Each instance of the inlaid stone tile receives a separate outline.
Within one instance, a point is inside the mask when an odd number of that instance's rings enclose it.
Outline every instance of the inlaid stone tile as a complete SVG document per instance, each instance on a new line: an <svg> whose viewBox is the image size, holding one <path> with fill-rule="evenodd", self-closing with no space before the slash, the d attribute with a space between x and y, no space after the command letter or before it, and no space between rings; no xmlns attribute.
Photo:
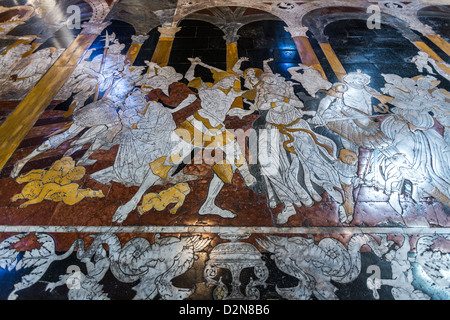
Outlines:
<svg viewBox="0 0 450 320"><path fill-rule="evenodd" d="M52 5L5 0L0 9L0 300L186 300L164 310L167 315L217 315L218 309L195 309L193 301L238 301L249 312L247 301L261 301L271 316L279 312L273 302L287 300L448 300L450 296L449 260L450 222L450 142L448 113L450 106L449 6L439 1L379 2L310 1L302 2L214 1L91 0L77 3L56 0Z"/></svg>

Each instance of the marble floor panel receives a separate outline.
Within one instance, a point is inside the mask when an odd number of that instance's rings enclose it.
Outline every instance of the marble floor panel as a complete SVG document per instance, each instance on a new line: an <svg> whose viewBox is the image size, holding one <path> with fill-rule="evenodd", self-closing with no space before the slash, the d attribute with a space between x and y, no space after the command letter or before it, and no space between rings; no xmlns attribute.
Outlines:
<svg viewBox="0 0 450 320"><path fill-rule="evenodd" d="M83 2L7 0L0 5L0 300L155 300L183 301L396 300L448 300L450 296L450 48L449 39L450 3L339 1L280 2L238 1L195 1L87 0Z"/></svg>

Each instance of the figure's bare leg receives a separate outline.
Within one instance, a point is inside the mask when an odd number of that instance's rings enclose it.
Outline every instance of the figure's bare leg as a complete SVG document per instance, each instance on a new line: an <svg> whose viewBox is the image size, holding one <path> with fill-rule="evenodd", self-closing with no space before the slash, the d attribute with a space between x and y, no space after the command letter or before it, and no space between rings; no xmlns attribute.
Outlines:
<svg viewBox="0 0 450 320"><path fill-rule="evenodd" d="M102 148L106 143L104 140L100 139L95 139L95 133L98 131L93 131L94 135L91 139L93 140L89 148L79 160L78 159L77 165L80 166L85 166L92 165L97 162L97 160L89 159L90 156L96 151ZM80 147L84 144L80 144L76 143L75 148ZM103 131L99 131L97 132L101 132Z"/></svg>
<svg viewBox="0 0 450 320"><path fill-rule="evenodd" d="M63 157L68 157L72 155L76 152L82 149L83 146L82 145L78 145L69 149L64 153Z"/></svg>
<svg viewBox="0 0 450 320"><path fill-rule="evenodd" d="M131 211L135 210L138 204L145 193L153 184L161 178L156 175L150 170L149 170L142 184L137 192L130 201L129 201L124 205L120 206L116 211L114 215L112 220L113 222L122 223L128 216Z"/></svg>
<svg viewBox="0 0 450 320"><path fill-rule="evenodd" d="M175 205L170 211L171 214L176 214L178 210L178 209L182 207L186 198L186 196L184 195L179 195L177 200L178 200Z"/></svg>
<svg viewBox="0 0 450 320"><path fill-rule="evenodd" d="M225 183L215 174L210 183L206 200L200 209L198 213L201 215L218 215L224 218L232 218L236 217L236 214L230 211L222 209L215 205L215 201L218 194L219 194Z"/></svg>
<svg viewBox="0 0 450 320"><path fill-rule="evenodd" d="M264 175L264 179L266 184L269 201L269 207L272 209L276 208L277 204L274 191L272 186L270 182L268 177Z"/></svg>
<svg viewBox="0 0 450 320"><path fill-rule="evenodd" d="M92 145L79 160L77 163L77 166L86 166L95 164L97 161L98 160L89 159L89 158L99 147Z"/></svg>
<svg viewBox="0 0 450 320"><path fill-rule="evenodd" d="M291 203L284 203L284 208L282 212L277 216L277 224L281 225L282 224L286 224L291 216L295 215L296 214L296 210L293 204Z"/></svg>
<svg viewBox="0 0 450 320"><path fill-rule="evenodd" d="M19 176L20 172L27 163L32 159L40 154L49 150L53 148L52 147L51 144L47 141L44 142L44 143L32 152L27 156L22 159L17 161L14 165L14 167L11 173L10 172L10 177L15 179Z"/></svg>
<svg viewBox="0 0 450 320"><path fill-rule="evenodd" d="M206 200L200 209L198 213L201 215L218 215L224 218L232 218L236 217L236 214L230 211L222 209L215 205L216 198L222 189L225 183L221 179L217 174L214 174L213 178L210 183ZM233 173L234 174L236 170L239 170L242 177L243 177L244 181L247 186L253 186L256 182L256 178L250 173L247 161L245 159L240 149L239 145L236 141L227 147L232 149L224 149L228 161L231 165ZM234 164L236 158L242 160L239 165ZM232 153L227 151L232 150Z"/></svg>
<svg viewBox="0 0 450 320"><path fill-rule="evenodd" d="M350 223L353 219L355 203L354 204L353 187L352 185L348 185L341 182L343 193L344 191L344 203L340 202L345 211L346 215L345 221L340 221L343 222Z"/></svg>
<svg viewBox="0 0 450 320"><path fill-rule="evenodd" d="M12 199L11 197L11 201L14 202L19 200L26 199L21 193L14 195Z"/></svg>
<svg viewBox="0 0 450 320"><path fill-rule="evenodd" d="M32 159L42 153L47 151L51 149L55 149L61 145L64 142L74 137L81 132L84 128L77 125L73 124L69 129L57 135L53 136L48 140L47 140L31 153L27 156L20 160L16 162L12 171L10 175L11 178L17 178L20 172L27 163Z"/></svg>
<svg viewBox="0 0 450 320"><path fill-rule="evenodd" d="M390 194L389 201L388 201L391 206L397 213L402 214L403 214L403 208L401 207L400 198L399 192L395 191Z"/></svg>

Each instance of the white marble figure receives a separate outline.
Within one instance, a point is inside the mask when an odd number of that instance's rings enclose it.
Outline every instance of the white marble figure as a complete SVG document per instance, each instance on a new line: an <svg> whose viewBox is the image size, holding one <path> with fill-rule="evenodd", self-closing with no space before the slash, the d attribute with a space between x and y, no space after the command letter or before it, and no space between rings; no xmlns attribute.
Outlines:
<svg viewBox="0 0 450 320"><path fill-rule="evenodd" d="M141 87L142 92L149 92L155 89L161 89L169 97L169 89L170 85L179 81L183 79L183 75L177 72L173 67L169 66L162 67L157 64L158 63L146 61L145 62L148 67L147 73L145 73L140 81L136 85Z"/></svg>
<svg viewBox="0 0 450 320"><path fill-rule="evenodd" d="M228 113L229 116L236 116L242 119L246 116L254 113L257 109L255 104L249 101L256 99L258 87L263 83L262 79L264 74L271 74L273 73L270 67L269 63L275 59L271 58L263 61L263 69L255 68L247 68L245 71L241 70L241 66L243 61L249 61L249 58L245 57L241 57L236 63L232 69L233 72L240 77L245 79L243 86L249 90L248 92L252 92L252 94L248 95L249 99L245 98L242 100L250 105L249 110L238 108L232 108Z"/></svg>
<svg viewBox="0 0 450 320"><path fill-rule="evenodd" d="M419 73L423 73L425 69L429 74L435 74L433 70L433 69L429 63L430 61L430 56L427 52L420 51L417 56L413 57L410 61L415 64Z"/></svg>
<svg viewBox="0 0 450 320"><path fill-rule="evenodd" d="M64 49L54 50L50 48L46 48L38 51L29 56L23 60L24 63L20 63L12 70L12 74L11 78L13 82L12 85L14 89L20 92L23 91L27 91L31 90L40 79L48 70L62 53Z"/></svg>
<svg viewBox="0 0 450 320"><path fill-rule="evenodd" d="M341 180L346 200L343 206L345 208L346 216L340 210L340 221L348 223L352 221L354 208L353 190L361 183L358 173L359 148L362 147L371 150L376 150L381 149L391 144L391 140L382 133L379 123L372 117L372 97L382 95L369 87L371 77L359 71L350 73L343 78L343 82L334 84L327 94L320 102L316 116L310 121L318 126L323 126L340 136L344 148L340 153L340 158L348 164L345 169L345 178Z"/></svg>
<svg viewBox="0 0 450 320"><path fill-rule="evenodd" d="M25 96L36 84L49 69L65 49L46 48L38 51L24 58L18 56L17 51L12 48L13 54L11 63L6 63L10 67L2 72L4 76L0 90L0 95L5 99L23 99ZM24 52L19 47L18 52ZM8 51L5 56L8 56Z"/></svg>
<svg viewBox="0 0 450 320"><path fill-rule="evenodd" d="M33 49L32 48L31 45L20 44L9 49L6 53L0 55L0 76L2 80L8 80L15 65L21 60L23 55Z"/></svg>
<svg viewBox="0 0 450 320"><path fill-rule="evenodd" d="M217 82L211 86L206 85L200 80L198 92L202 108L177 128L172 135L174 148L171 153L160 159L162 163L149 171L139 189L131 200L117 209L113 217L113 221L120 223L126 219L129 213L135 209L145 192L162 177L157 171L161 172L163 167L171 169L163 174L170 177L176 170L178 165L182 164L195 148L211 151L216 149L224 151L226 158L223 163L216 163L213 167L215 173L209 187L207 198L198 213L202 215L212 214L227 218L233 218L237 215L230 211L219 208L215 203L215 199L225 184L224 180L230 179L234 172L238 169L243 177L246 184L250 186L256 183L256 179L250 174L247 163L234 136L227 131L223 123L232 104L244 92L238 92L233 89L237 76L203 64L200 59L190 59L191 67L184 77L190 81L195 79L194 74L196 66L200 64L211 69Z"/></svg>
<svg viewBox="0 0 450 320"><path fill-rule="evenodd" d="M392 109L393 115L383 120L381 127L382 132L392 140L392 144L386 148L381 149L377 158L371 158L370 165L371 170L366 177L366 182L385 188L390 197L389 203L399 214L403 213L399 197L406 179L412 183L412 196L415 201L419 201L424 197L430 196L449 206L450 192L450 146L439 133L432 128L435 122L429 112L437 103L430 94L435 78L430 76L413 79L403 79L395 75L384 75L387 83L382 91L394 98L390 103L395 106Z"/></svg>
<svg viewBox="0 0 450 320"><path fill-rule="evenodd" d="M100 77L93 76L88 70L92 70L92 61L89 60L95 50L96 49L91 49L86 53L69 78L55 97L55 100L64 101L68 100L69 98L73 96L73 101L71 106L65 116L70 116L73 112L73 111L83 107L88 99L95 94L95 91L99 82Z"/></svg>
<svg viewBox="0 0 450 320"><path fill-rule="evenodd" d="M74 111L84 106L86 101L94 94L97 100L100 93L105 91L112 86L118 73L124 72L127 66L126 55L122 53L126 45L120 43L116 38L114 32L111 36L107 33L105 37L105 45L103 53L97 55L91 60L92 55L96 50L94 49L88 50L83 59L77 66L71 76L58 93L55 99L64 101L68 99L73 95L73 102L67 115L69 115Z"/></svg>
<svg viewBox="0 0 450 320"><path fill-rule="evenodd" d="M38 155L48 150L57 148L63 143L74 138L84 130L89 129L78 139L74 140L71 144L72 148L67 151L65 155L69 155L83 147L86 143L91 145L83 156L77 163L79 165L91 165L97 161L88 158L97 150L102 149L108 149L112 147L115 136L120 132L122 125L117 110L123 107L123 102L131 90L134 88L135 82L139 80L138 76L144 69L134 68L132 72L127 66L122 73L116 72L111 86L106 94L101 99L76 110L73 114L73 122L69 128L63 132L49 137L44 143L24 158L16 162L11 173L11 177L17 177L25 164Z"/></svg>
<svg viewBox="0 0 450 320"><path fill-rule="evenodd" d="M287 70L291 75L291 79L299 82L306 90L311 97L316 97L316 93L320 90L328 90L332 88L332 83L322 77L321 73L313 67L304 65L300 64L296 67L292 67Z"/></svg>
<svg viewBox="0 0 450 320"><path fill-rule="evenodd" d="M277 218L277 223L284 224L288 222L289 217L296 214L295 206L312 206L314 202L322 200L322 196L315 189L314 184L326 190L330 196L340 204L344 202L341 194L336 188L340 189L340 170L345 166L337 157L337 146L332 140L313 132L308 122L301 118L305 115L315 116L315 111L303 111L304 105L295 95L292 85L280 76L272 73L265 73L262 77L262 83L258 88L258 95L255 103L258 110L267 110L266 123L266 130L260 135L259 144L259 159L262 173L266 182L269 198L269 206L272 208L276 207L276 197L284 204L284 208Z"/></svg>
<svg viewBox="0 0 450 320"><path fill-rule="evenodd" d="M344 148L353 152L359 157L359 147L363 146L370 149L378 149L390 143L381 133L378 126L372 117L372 97L382 94L369 87L371 77L359 71L350 73L343 78L343 83L336 83L328 93L321 101L316 116L311 121L318 125L325 125L331 130L341 136Z"/></svg>
<svg viewBox="0 0 450 320"><path fill-rule="evenodd" d="M444 138L448 144L450 142L449 135L450 118L449 114L450 110L450 93L443 89L437 88L440 83L434 76L421 76L413 78L403 78L394 74L383 74L386 84L382 91L392 94L394 98L390 103L395 106L393 112L408 121L412 126L423 129L431 129L435 124L434 117L440 124L444 126Z"/></svg>
<svg viewBox="0 0 450 320"><path fill-rule="evenodd" d="M263 61L263 70L256 68L249 68L243 71L241 70L241 66L243 62L249 61L249 58L245 57L241 57L236 63L232 69L235 74L245 79L244 87L248 89L256 89L261 82L261 76L263 72L268 73L272 72L270 67L268 63L273 61L275 59L271 58Z"/></svg>
<svg viewBox="0 0 450 320"><path fill-rule="evenodd" d="M412 58L411 62L415 64L419 72L423 73L425 69L430 75L436 75L436 72L443 77L450 81L450 65L442 61L437 61L431 57L428 53L421 51L418 55Z"/></svg>
<svg viewBox="0 0 450 320"><path fill-rule="evenodd" d="M195 95L191 95L182 102L177 108L173 109L166 108L160 103L153 101L147 101L143 92L139 90L135 90L130 96L126 98L124 105L124 110L119 113L122 124L122 129L113 142L119 145L118 152L113 166L97 172L91 175L92 178L104 184L110 184L111 181L119 182L127 186L140 186L142 183L150 168L149 164L161 157L165 156L171 152L173 145L171 140L173 132L176 127L172 114L184 108L197 99ZM181 174L176 177L181 180ZM183 176L192 180L194 178Z"/></svg>

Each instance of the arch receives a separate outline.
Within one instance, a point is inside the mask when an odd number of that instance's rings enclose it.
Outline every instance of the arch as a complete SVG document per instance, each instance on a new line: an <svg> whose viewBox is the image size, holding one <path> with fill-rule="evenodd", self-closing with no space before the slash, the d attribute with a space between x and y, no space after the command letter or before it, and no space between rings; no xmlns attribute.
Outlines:
<svg viewBox="0 0 450 320"><path fill-rule="evenodd" d="M189 0L188 2L180 5L177 10L175 14L173 24L177 25L184 19L188 16L197 12L201 12L205 10L222 7L230 7L230 3L226 1L218 1L213 4L209 3L205 3L197 4ZM283 21L289 25L288 21L286 21L286 17L279 13L274 10L272 4L258 3L253 3L250 5L245 1L239 2L233 2L233 7L239 7L249 9L258 10L274 16Z"/></svg>
<svg viewBox="0 0 450 320"><path fill-rule="evenodd" d="M298 66L302 61L294 40L289 32L285 30L286 24L285 22L279 20L275 21L256 21L243 26L238 33L240 37L238 41L238 47L239 57L248 57L250 60L242 64L242 68L245 69L250 67L263 69L263 61L270 58L275 59L270 64L273 72L281 75L286 78L290 78L291 76L287 69L291 67Z"/></svg>
<svg viewBox="0 0 450 320"><path fill-rule="evenodd" d="M425 7L421 9L417 12L417 17L421 23L430 27L434 32L438 34L447 41L450 41L450 5L445 6L441 5L439 6L431 6Z"/></svg>
<svg viewBox="0 0 450 320"><path fill-rule="evenodd" d="M436 17L445 18L449 19L450 13L450 5L437 5L433 6L427 6L422 8L417 11L417 15L419 18L422 17Z"/></svg>
<svg viewBox="0 0 450 320"><path fill-rule="evenodd" d="M162 24L161 18L156 15L146 3L132 3L122 4L120 3L114 7L110 15L113 19L122 21L131 24L134 28L137 35L147 35L154 28Z"/></svg>
<svg viewBox="0 0 450 320"><path fill-rule="evenodd" d="M224 7L213 7L194 12L188 15L182 20L178 24L185 20L195 20L207 22L218 27L224 32L227 43L235 43L239 37L237 35L240 28L250 23L261 21L272 20L282 21L279 18L268 12L262 11L261 10L247 7L231 7L228 6Z"/></svg>
<svg viewBox="0 0 450 320"><path fill-rule="evenodd" d="M185 19L179 22L182 28L174 38L168 65L173 66L181 73L185 73L190 66L189 58L200 57L203 62L221 69L225 70L227 61L227 52L226 43L223 30L208 22L204 21Z"/></svg>
<svg viewBox="0 0 450 320"><path fill-rule="evenodd" d="M281 20L271 13L252 8L246 7L233 7L228 6L224 7L214 7L194 12L185 17L184 19L189 19L206 21L216 25L218 19L222 23L238 22L244 25L250 23L258 21L267 20Z"/></svg>
<svg viewBox="0 0 450 320"><path fill-rule="evenodd" d="M417 67L412 63L405 63L417 54L418 50L417 46L408 39L401 36L402 31L394 26L386 24L379 30L369 30L365 28L365 20L358 18L354 19L337 19L327 25L324 32L328 34L332 30L349 30L342 33L333 33L334 37L330 37L329 45L346 72L354 72L360 69L365 73L372 77L371 87L378 90L385 84L382 73L395 73L405 77L413 77L417 75ZM355 30L351 37L347 37L346 32L350 32L351 30Z"/></svg>
<svg viewBox="0 0 450 320"><path fill-rule="evenodd" d="M303 18L303 22L310 30L319 42L324 43L328 42L328 38L324 33L325 28L330 24L334 22L346 20L363 20L367 21L371 15L371 13L360 11L347 12L331 11L327 14L323 14L323 8L311 11ZM382 12L381 15L381 23L392 27L400 31L403 36L412 42L421 40L419 36L409 28L407 22L396 17Z"/></svg>
<svg viewBox="0 0 450 320"><path fill-rule="evenodd" d="M340 2L338 6L335 1L329 2L328 4L323 2L317 3L307 3L303 4L301 10L301 14L297 16L296 23L301 25L305 25L304 22L304 18L309 15L313 12L322 11L325 9L340 8L357 9L364 10L367 14L367 10L371 3L364 4L360 3L350 0L345 0Z"/></svg>

